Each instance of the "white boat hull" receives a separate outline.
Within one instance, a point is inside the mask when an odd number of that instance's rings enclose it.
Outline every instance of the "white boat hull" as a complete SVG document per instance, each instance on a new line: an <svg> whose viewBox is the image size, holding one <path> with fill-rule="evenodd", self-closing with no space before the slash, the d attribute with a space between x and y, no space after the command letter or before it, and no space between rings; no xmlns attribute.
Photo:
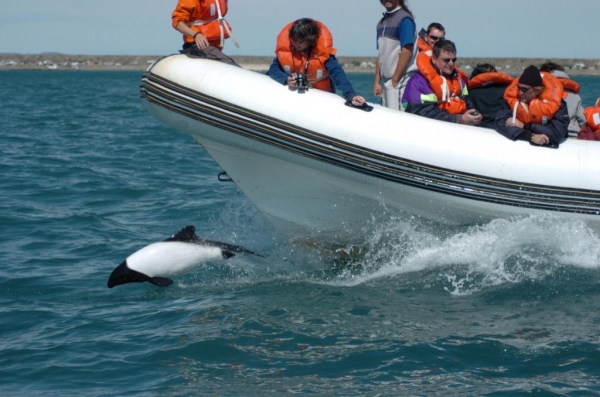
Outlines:
<svg viewBox="0 0 600 397"><path fill-rule="evenodd" d="M537 213L553 213L558 216L584 220L595 229L600 228L600 144L573 140L564 144L557 150L533 147L525 142L511 142L493 131L431 120L378 107L369 113L346 107L343 98L314 90L298 94L260 74L214 62L177 55L163 59L149 69L142 82L142 99L151 114L165 123L190 134L225 171L248 198L277 228L285 232L298 233L298 228L313 233L355 234L367 224L389 214L400 213L450 224L479 224L496 218Z"/></svg>

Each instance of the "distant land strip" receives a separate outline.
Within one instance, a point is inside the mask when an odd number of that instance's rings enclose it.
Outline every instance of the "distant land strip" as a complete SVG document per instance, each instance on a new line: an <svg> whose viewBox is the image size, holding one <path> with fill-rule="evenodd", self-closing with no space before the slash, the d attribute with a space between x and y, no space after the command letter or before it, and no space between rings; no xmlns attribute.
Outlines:
<svg viewBox="0 0 600 397"><path fill-rule="evenodd" d="M159 55L153 56L74 55L70 55L54 53L30 54L22 54L0 53L0 70L71 70L110 71L144 71L154 62L163 57ZM600 75L600 60L594 59L584 59L520 58L483 58L467 57L459 58L458 65L469 74L472 69L479 63L489 63L495 66L498 70L515 76L520 74L523 69L532 64L538 66L545 62L550 61L563 65L569 75ZM374 73L376 57L359 56L347 57L340 56L338 59L348 73ZM234 60L244 68L256 71L266 71L273 60L273 56L231 56Z"/></svg>

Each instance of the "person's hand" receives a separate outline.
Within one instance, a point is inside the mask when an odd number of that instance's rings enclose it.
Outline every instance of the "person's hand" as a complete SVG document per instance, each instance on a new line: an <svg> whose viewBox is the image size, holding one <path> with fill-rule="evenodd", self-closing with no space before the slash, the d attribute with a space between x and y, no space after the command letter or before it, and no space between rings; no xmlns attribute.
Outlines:
<svg viewBox="0 0 600 397"><path fill-rule="evenodd" d="M512 117L508 119L507 120L505 124L508 127L517 127L523 129L524 123L523 123L517 119L513 119Z"/></svg>
<svg viewBox="0 0 600 397"><path fill-rule="evenodd" d="M366 102L365 98L359 95L357 95L353 97L351 103L355 106L361 106L366 103Z"/></svg>
<svg viewBox="0 0 600 397"><path fill-rule="evenodd" d="M470 109L463 113L461 117L462 124L467 124L476 126L480 124L482 120L482 115L480 114L474 115L475 109Z"/></svg>
<svg viewBox="0 0 600 397"><path fill-rule="evenodd" d="M392 78L391 81L391 83L393 88L397 88L399 85L399 79L395 80L397 79Z"/></svg>
<svg viewBox="0 0 600 397"><path fill-rule="evenodd" d="M375 83L373 87L373 96L376 97L382 97L382 88L380 84L379 83Z"/></svg>
<svg viewBox="0 0 600 397"><path fill-rule="evenodd" d="M297 88L297 84L296 79L292 76L288 76L287 81L287 85L291 88Z"/></svg>
<svg viewBox="0 0 600 397"><path fill-rule="evenodd" d="M207 39L203 34L199 33L197 35L196 33L194 40L197 47L202 50L203 49L207 48L209 45L209 43Z"/></svg>
<svg viewBox="0 0 600 397"><path fill-rule="evenodd" d="M548 145L550 142L550 140L548 136L544 134L534 134L536 133L532 134L531 141L536 144L541 145Z"/></svg>

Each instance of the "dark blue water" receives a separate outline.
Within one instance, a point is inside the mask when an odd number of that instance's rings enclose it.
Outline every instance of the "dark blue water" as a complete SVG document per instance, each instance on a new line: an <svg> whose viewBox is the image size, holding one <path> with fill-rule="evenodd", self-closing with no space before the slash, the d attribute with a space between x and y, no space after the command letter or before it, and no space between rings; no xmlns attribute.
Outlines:
<svg viewBox="0 0 600 397"><path fill-rule="evenodd" d="M448 228L424 222L393 219L373 226L374 231L363 246L324 246L301 238L289 241L272 229L233 184L217 181L220 169L189 136L157 123L143 108L137 95L141 72L19 72L1 72L0 249L0 395L186 395L257 396L290 393L355 396L442 395L600 395L600 239L583 224L544 216L498 221L474 227ZM189 223L195 225L199 236L241 245L267 255L265 259L243 254L176 278L174 285L163 289L147 284L131 284L109 289L105 286L111 270L140 247L165 238ZM579 78L585 106L592 105L600 92L600 78ZM370 100L371 75L352 75L357 90Z"/></svg>

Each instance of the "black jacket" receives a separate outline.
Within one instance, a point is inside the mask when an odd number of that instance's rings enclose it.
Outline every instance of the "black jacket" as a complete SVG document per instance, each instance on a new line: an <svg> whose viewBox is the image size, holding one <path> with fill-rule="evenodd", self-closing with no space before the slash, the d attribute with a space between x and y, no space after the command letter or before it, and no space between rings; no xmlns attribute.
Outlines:
<svg viewBox="0 0 600 397"><path fill-rule="evenodd" d="M507 86L497 85L495 84L469 90L469 96L472 106L480 112L482 116L482 121L480 126L485 128L494 129L495 121L497 112L505 106L506 102L503 97L504 93L506 90Z"/></svg>
<svg viewBox="0 0 600 397"><path fill-rule="evenodd" d="M545 126L540 124L532 124L530 130L526 130L516 127L507 127L505 124L508 119L512 117L513 112L505 102L505 107L497 112L495 122L495 130L506 137L512 140L531 140L532 133L547 135L553 144L558 144L564 141L568 135L568 128L570 120L566 103L563 99L560 107L552 119Z"/></svg>

